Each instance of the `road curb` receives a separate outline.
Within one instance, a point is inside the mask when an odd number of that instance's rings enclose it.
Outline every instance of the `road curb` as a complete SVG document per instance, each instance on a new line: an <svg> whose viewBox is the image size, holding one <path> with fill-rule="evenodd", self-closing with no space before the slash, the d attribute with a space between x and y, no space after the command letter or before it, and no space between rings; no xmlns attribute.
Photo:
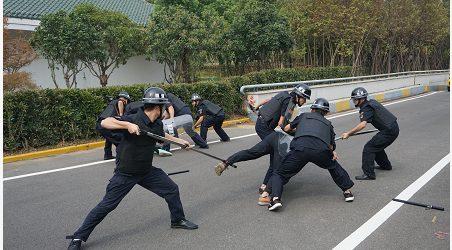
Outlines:
<svg viewBox="0 0 452 250"><path fill-rule="evenodd" d="M104 146L105 145L105 141L101 141L99 142L98 142L83 144L61 148L48 150L24 154L12 156L3 157L3 163L16 161L21 160L47 156L52 155L71 152L75 151L91 149ZM235 124L244 122L249 121L249 118L243 118L245 119L241 119L228 121L223 122L222 126L234 125Z"/></svg>

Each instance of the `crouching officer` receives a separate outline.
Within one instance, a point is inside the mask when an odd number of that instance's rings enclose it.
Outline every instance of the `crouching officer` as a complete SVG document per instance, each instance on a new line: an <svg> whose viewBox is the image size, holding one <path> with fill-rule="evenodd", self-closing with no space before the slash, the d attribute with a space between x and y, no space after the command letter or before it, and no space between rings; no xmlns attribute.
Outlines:
<svg viewBox="0 0 452 250"><path fill-rule="evenodd" d="M191 121L192 119L192 113L185 103L173 94L168 92L168 103L166 107L167 114L166 119L170 119L176 117L187 116L188 121L188 115ZM185 131L191 138L196 144L202 148L208 148L206 141L202 139L200 135L194 131L191 124L182 124L182 126ZM164 143L162 149L166 151L170 151L170 143ZM172 136L178 137L176 128L172 128L173 132Z"/></svg>
<svg viewBox="0 0 452 250"><path fill-rule="evenodd" d="M203 100L201 103L201 97L196 93L191 96L191 102L193 106L198 108L198 112L200 117L193 126L193 130L199 125L201 125L200 132L200 136L205 142L207 137L208 128L212 126L222 142L226 142L230 141L230 138L222 128L222 124L225 118L225 114L222 108L215 104L207 100ZM204 148L200 145L197 145L202 148Z"/></svg>
<svg viewBox="0 0 452 250"><path fill-rule="evenodd" d="M254 146L249 149L242 150L228 157L224 162L220 162L214 169L216 174L220 176L227 166L230 166L235 163L245 161L256 159L268 154L273 154L274 158L270 166L271 170L268 170L266 175L264 179L265 187L261 194L259 196L258 204L262 206L269 205L271 200L272 185L272 181L271 179L272 175L268 176L268 173L273 173L275 167L278 166L282 159L286 154L289 150L289 145L293 138L293 136L286 133L282 131L276 131L266 137L261 141Z"/></svg>
<svg viewBox="0 0 452 250"><path fill-rule="evenodd" d="M356 107L360 107L360 123L352 130L342 135L342 139L348 139L349 136L365 128L368 122L380 131L372 137L372 139L365 144L362 155L362 167L364 174L354 178L358 180L376 180L374 169L391 170L392 166L384 150L395 141L399 134L399 128L396 117L393 114L377 101L373 99L367 100L368 92L363 87L358 87L353 90L351 94L351 98ZM375 162L378 164L375 167Z"/></svg>
<svg viewBox="0 0 452 250"><path fill-rule="evenodd" d="M116 158L112 154L112 144L114 144L116 148L116 153L118 153L119 145L121 141L122 135L118 133L114 133L110 130L101 126L101 121L108 117L119 116L123 115L126 107L130 101L130 95L126 92L122 92L118 95L118 99L110 102L103 112L98 118L96 128L101 135L106 139L104 150L104 160L112 159Z"/></svg>
<svg viewBox="0 0 452 250"><path fill-rule="evenodd" d="M81 241L87 241L91 233L98 224L112 211L118 206L120 202L130 191L137 184L165 199L171 214L171 228L194 229L199 227L195 224L187 220L186 221L179 193L178 185L172 181L163 170L152 165L153 159L153 149L156 143L156 139L145 135L140 135L140 130L145 130L186 145L186 150L190 149L190 144L186 141L172 136L163 132L163 125L161 118L167 99L166 93L160 88L153 87L146 90L142 100L144 104L144 109L139 109L137 113L129 116L113 117L107 118L102 121L102 126L108 129L114 130L123 134L122 140L115 172L106 189L106 193L103 199L96 207L92 209L79 229L73 235L65 237L72 240L67 250L73 250L80 249L81 245Z"/></svg>
<svg viewBox="0 0 452 250"><path fill-rule="evenodd" d="M272 179L273 185L272 200L268 207L270 211L274 210L282 206L281 199L284 185L289 182L290 178L297 174L307 163L311 162L322 168L327 169L336 184L342 190L346 202L354 201L354 197L349 189L354 185L348 174L337 161L338 157L335 151L334 130L331 122L324 117L329 111L329 104L327 100L323 98L317 98L311 106L312 112L300 114L296 119L284 128L286 132L294 132L295 136L290 145L290 150L279 165L274 171Z"/></svg>
<svg viewBox="0 0 452 250"><path fill-rule="evenodd" d="M285 91L279 93L273 97L265 100L257 105L256 104L256 109L262 106L259 110L259 116L254 127L256 132L262 140L275 131L274 129L278 126L286 125L285 123L288 119L284 118L288 115L292 114L296 106L300 107L310 99L311 94L311 90L306 84L299 84L294 88L290 94ZM261 194L265 191L270 193L270 190L265 190L268 182L273 173L273 169L274 154L270 152L270 162L268 170L263 183L259 189L259 193Z"/></svg>

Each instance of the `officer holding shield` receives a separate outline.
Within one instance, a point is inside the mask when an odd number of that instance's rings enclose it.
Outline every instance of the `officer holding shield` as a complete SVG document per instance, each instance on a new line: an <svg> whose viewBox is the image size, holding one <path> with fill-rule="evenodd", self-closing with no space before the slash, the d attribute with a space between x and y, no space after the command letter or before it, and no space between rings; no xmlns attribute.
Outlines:
<svg viewBox="0 0 452 250"><path fill-rule="evenodd" d="M296 106L300 107L308 100L310 99L311 94L311 90L306 84L298 84L292 91L290 94L285 91L279 93L273 97L265 100L254 107L259 109L259 116L257 119L255 127L256 132L262 140L275 131L274 129L278 126L285 126L293 115L294 119L293 113L295 110ZM271 194L271 191L265 189L268 182L273 173L273 163L274 157L273 153L270 153L270 164L265 178L263 183L259 189L259 193L261 194L265 191Z"/></svg>

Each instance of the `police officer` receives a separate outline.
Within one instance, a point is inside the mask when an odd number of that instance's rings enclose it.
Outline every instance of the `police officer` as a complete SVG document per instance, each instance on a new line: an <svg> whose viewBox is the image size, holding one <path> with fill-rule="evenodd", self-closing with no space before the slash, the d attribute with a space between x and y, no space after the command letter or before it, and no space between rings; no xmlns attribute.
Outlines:
<svg viewBox="0 0 452 250"><path fill-rule="evenodd" d="M132 102L127 105L125 111L125 115L127 115L136 114L138 111L138 109L144 109L144 105L142 101L135 101L137 102ZM173 155L172 154L172 153L168 151L164 150L158 145L156 143L154 150L158 155L164 157Z"/></svg>
<svg viewBox="0 0 452 250"><path fill-rule="evenodd" d="M103 199L96 207L92 209L79 229L73 235L65 237L72 240L67 250L73 250L80 249L82 240L86 242L91 233L98 224L106 217L108 213L114 210L120 202L129 192L137 184L165 199L168 205L171 215L171 228L194 229L199 227L195 224L186 220L179 194L178 185L171 180L163 170L152 165L153 157L152 151L156 143L156 139L145 135L140 135L140 130L144 130L184 144L186 145L186 150L190 149L190 144L186 141L172 136L163 132L163 124L161 119L167 99L166 93L160 88L153 87L146 90L143 97L144 109L139 109L137 113L129 116L113 117L107 118L102 121L102 125L108 129L115 130L123 134L122 140L115 172L106 189L106 193Z"/></svg>
<svg viewBox="0 0 452 250"><path fill-rule="evenodd" d="M395 141L399 134L399 128L396 117L393 114L377 101L373 99L367 100L368 92L363 87L358 87L353 90L351 94L351 98L356 107L360 107L360 123L350 131L342 135L342 139L348 139L349 136L365 128L368 123L371 123L379 132L375 135L365 144L362 155L362 167L364 174L354 178L358 180L376 180L374 169L391 170L392 166L384 150ZM376 161L378 165L374 165Z"/></svg>
<svg viewBox="0 0 452 250"><path fill-rule="evenodd" d="M111 148L113 143L116 148L117 153L119 149L120 140L121 142L122 134L114 133L110 130L103 128L101 125L102 120L108 117L117 116L122 116L124 113L126 107L130 101L130 95L126 92L122 92L118 95L118 99L110 102L98 119L97 122L96 128L99 132L106 140L104 150L104 160L112 159L116 158L112 154Z"/></svg>
<svg viewBox="0 0 452 250"><path fill-rule="evenodd" d="M256 159L268 154L273 154L274 158L272 163L270 167L272 168L271 173L273 173L274 168L279 165L282 159L286 154L289 150L289 145L293 138L293 136L281 131L277 131L269 135L250 149L242 150L228 157L225 162L221 162L214 168L216 173L220 176L226 167L238 162L251 160ZM263 179L266 185L265 189L259 197L258 204L262 206L268 205L271 199L270 195L272 191L272 186L271 175L268 180Z"/></svg>
<svg viewBox="0 0 452 250"><path fill-rule="evenodd" d="M222 108L215 104L207 100L201 101L201 97L196 93L192 95L190 100L193 106L198 108L198 112L200 117L193 126L193 130L199 125L201 125L200 132L200 136L205 142L207 137L208 128L212 126L220 138L220 141L225 142L229 142L230 138L222 128L222 124L225 118L225 114ZM201 145L197 145L203 148L209 148Z"/></svg>
<svg viewBox="0 0 452 250"><path fill-rule="evenodd" d="M166 118L169 119L177 117L187 116L188 121L188 115L191 121L192 119L192 113L185 103L173 94L168 92L168 103L166 106L167 115ZM208 148L206 141L202 139L200 135L195 132L192 128L192 124L181 124L187 134L191 137L195 144L203 148ZM170 143L164 143L162 149L166 151L170 150ZM174 132L173 136L178 137L176 128L172 128Z"/></svg>
<svg viewBox="0 0 452 250"><path fill-rule="evenodd" d="M320 167L328 170L336 185L342 189L344 196L346 202L354 201L354 197L349 189L354 185L348 174L337 161L337 155L335 151L334 130L331 122L324 117L329 111L329 104L327 100L323 98L317 98L311 106L311 113L302 113L292 122L285 127L285 131L294 132L295 136L290 145L290 150L283 159L274 171L272 179L273 185L272 195L273 197L268 209L272 211L282 206L281 201L283 186L309 162L313 163Z"/></svg>
<svg viewBox="0 0 452 250"><path fill-rule="evenodd" d="M254 107L259 110L259 116L257 119L255 126L255 130L262 141L267 136L272 133L277 126L281 126L286 121L285 116L292 113L294 110L296 105L301 106L308 100L310 100L311 90L306 84L298 84L292 91L290 94L285 91L279 93L273 97L265 100ZM274 157L273 153L270 153L270 164L265 178L263 183L259 189L259 193L261 194L265 191L270 191L265 189L268 182L273 173L273 163Z"/></svg>

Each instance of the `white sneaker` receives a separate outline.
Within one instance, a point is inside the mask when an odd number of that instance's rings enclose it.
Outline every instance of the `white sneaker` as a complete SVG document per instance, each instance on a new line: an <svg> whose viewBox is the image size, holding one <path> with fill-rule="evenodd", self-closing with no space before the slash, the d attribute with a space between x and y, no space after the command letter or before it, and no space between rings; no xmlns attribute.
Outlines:
<svg viewBox="0 0 452 250"><path fill-rule="evenodd" d="M172 156L172 153L162 149L158 149L159 155L163 157L168 156Z"/></svg>

